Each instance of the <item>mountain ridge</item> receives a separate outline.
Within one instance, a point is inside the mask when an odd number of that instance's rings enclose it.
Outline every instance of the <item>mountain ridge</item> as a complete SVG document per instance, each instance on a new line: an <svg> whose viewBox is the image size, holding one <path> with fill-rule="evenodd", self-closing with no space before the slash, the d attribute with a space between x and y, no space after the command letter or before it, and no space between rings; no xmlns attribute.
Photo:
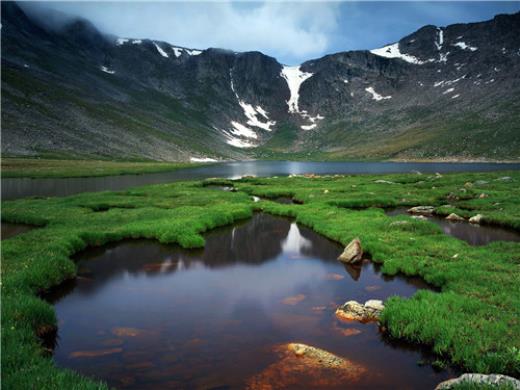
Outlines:
<svg viewBox="0 0 520 390"><path fill-rule="evenodd" d="M496 16L491 21L442 27L425 26L397 42L375 50L339 52L307 61L298 66L286 66L260 52L238 52L222 49L190 49L155 40L113 37L103 34L87 21L71 23L65 33L46 30L26 16L15 3L3 2L2 7L2 123L3 131L2 152L8 155L64 155L163 160L188 160L192 158L293 158L354 159L358 158L431 159L520 159L519 121L520 73L520 49L515 37L520 31L520 13ZM489 145L481 146L482 139L488 139Z"/></svg>

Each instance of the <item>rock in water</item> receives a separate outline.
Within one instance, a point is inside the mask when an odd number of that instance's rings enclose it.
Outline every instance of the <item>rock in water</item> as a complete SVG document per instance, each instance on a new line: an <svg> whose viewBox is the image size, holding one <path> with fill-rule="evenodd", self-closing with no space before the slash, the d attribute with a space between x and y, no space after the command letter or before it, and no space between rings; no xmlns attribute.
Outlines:
<svg viewBox="0 0 520 390"><path fill-rule="evenodd" d="M477 214L469 219L469 222L472 223L476 224L480 224L483 218L483 215L481 214Z"/></svg>
<svg viewBox="0 0 520 390"><path fill-rule="evenodd" d="M447 220L454 221L464 221L464 218L460 216L455 213L450 213L446 218Z"/></svg>
<svg viewBox="0 0 520 390"><path fill-rule="evenodd" d="M442 382L436 386L435 390L445 390L454 389L464 384L469 386L491 388L505 388L509 389L520 390L520 380L504 375L496 374L484 375L486 374L467 373L469 374L464 374L459 377Z"/></svg>
<svg viewBox="0 0 520 390"><path fill-rule="evenodd" d="M356 263L362 260L363 252L361 244L359 238L355 238L347 245L343 252L338 258L339 261L349 264Z"/></svg>
<svg viewBox="0 0 520 390"><path fill-rule="evenodd" d="M380 300L369 300L362 304L356 301L352 300L347 302L338 308L335 313L337 318L341 320L354 321L367 322L374 321L378 321L381 313L384 308L384 303Z"/></svg>
<svg viewBox="0 0 520 390"><path fill-rule="evenodd" d="M433 213L435 209L433 206L417 206L409 209L408 208L408 212L415 214L428 215L434 214Z"/></svg>
<svg viewBox="0 0 520 390"><path fill-rule="evenodd" d="M305 388L311 389L328 387L341 388L348 384L358 382L363 374L367 372L366 368L329 352L309 345L297 343L290 343L277 346L274 351L280 357L279 361L272 364L260 373L251 378L245 387L250 390L262 390Z"/></svg>

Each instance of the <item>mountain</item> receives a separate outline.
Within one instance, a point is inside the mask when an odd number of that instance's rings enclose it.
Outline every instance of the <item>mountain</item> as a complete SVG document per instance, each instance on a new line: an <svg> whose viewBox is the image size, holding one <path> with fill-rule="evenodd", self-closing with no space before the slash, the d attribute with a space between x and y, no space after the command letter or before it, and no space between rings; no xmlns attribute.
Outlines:
<svg viewBox="0 0 520 390"><path fill-rule="evenodd" d="M6 155L105 157L127 159L184 160L203 158L317 158L334 159L357 158L393 158L520 159L520 13L497 16L490 21L441 27L426 26L396 42L376 50L339 52L293 67L282 65L275 59L259 52L236 52L220 49L199 50L146 39L120 38L104 34L84 19L69 19L58 27L51 27L28 14L15 2L2 2L2 152Z"/></svg>

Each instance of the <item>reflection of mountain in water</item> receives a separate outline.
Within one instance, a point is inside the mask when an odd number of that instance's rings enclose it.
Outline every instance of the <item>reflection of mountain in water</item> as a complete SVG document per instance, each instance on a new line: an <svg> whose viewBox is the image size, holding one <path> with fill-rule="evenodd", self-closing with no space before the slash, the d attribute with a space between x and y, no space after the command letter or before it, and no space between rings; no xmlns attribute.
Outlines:
<svg viewBox="0 0 520 390"><path fill-rule="evenodd" d="M78 276L88 283L73 283L79 292L87 294L94 291L108 280L115 277L123 277L127 274L137 274L144 273L149 276L175 272L197 267L217 268L239 263L243 264L258 265L274 259L284 252L315 258L324 261L335 261L341 250L340 246L306 228L284 218L271 216L267 214L255 214L251 219L233 227L219 228L205 235L206 243L204 249L190 250L183 249L176 245L165 245L149 240L129 240L100 247L90 248L77 256L79 269ZM57 300L60 294L53 294Z"/></svg>

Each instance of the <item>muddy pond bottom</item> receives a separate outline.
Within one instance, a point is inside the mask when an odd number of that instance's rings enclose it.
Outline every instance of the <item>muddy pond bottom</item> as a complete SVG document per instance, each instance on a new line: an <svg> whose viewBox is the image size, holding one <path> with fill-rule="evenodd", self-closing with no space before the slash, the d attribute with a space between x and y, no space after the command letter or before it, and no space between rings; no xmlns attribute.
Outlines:
<svg viewBox="0 0 520 390"><path fill-rule="evenodd" d="M428 364L419 364L433 359L426 350L406 344L389 341L380 332L376 323L342 323L334 315L336 307L348 300L385 299L392 295L410 296L419 288L427 288L420 280L402 277L386 278L367 260L358 267L345 267L335 259L343 249L339 245L287 219L256 213L253 218L233 227L218 229L206 235L206 247L202 250L184 250L176 246L165 246L153 241L128 241L84 251L77 256L79 275L75 281L62 286L47 298L55 304L59 326L53 357L58 366L70 368L119 388L147 389L168 388L189 389L296 388L300 389L361 388L431 389L439 382L457 374L451 370L436 371ZM301 343L321 349L338 356L340 363L325 367L318 359L301 358L289 350L288 343Z"/></svg>

